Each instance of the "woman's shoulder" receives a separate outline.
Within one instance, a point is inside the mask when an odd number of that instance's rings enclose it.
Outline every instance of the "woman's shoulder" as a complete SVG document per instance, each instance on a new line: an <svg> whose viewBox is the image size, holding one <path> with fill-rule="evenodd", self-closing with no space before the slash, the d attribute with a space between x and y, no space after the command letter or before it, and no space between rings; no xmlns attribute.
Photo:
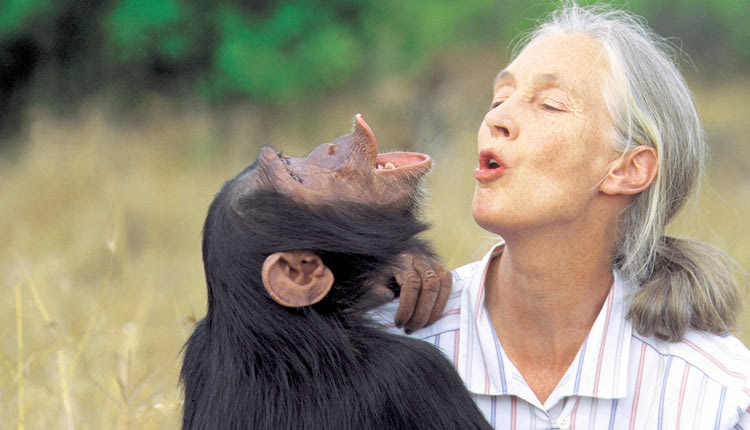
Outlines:
<svg viewBox="0 0 750 430"><path fill-rule="evenodd" d="M453 280L450 294L442 315L435 323L414 332L409 336L424 339L425 339L447 330L458 330L458 326L461 312L461 297L464 291L477 273L483 271L483 262L480 260L463 265L451 271ZM393 320L399 304L398 298L369 312L370 316L384 328L390 331L403 334L401 330L395 327Z"/></svg>
<svg viewBox="0 0 750 430"><path fill-rule="evenodd" d="M684 337L678 342L668 342L649 337L636 336L662 356L680 359L693 368L697 369L707 377L728 388L733 388L747 391L750 396L750 350L736 337L730 333L716 334L691 329L687 331Z"/></svg>

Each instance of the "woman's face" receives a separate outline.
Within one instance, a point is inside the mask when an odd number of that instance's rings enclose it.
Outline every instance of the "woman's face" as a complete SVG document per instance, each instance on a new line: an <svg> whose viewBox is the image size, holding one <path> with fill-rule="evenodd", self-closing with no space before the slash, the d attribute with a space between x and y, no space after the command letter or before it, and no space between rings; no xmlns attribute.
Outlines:
<svg viewBox="0 0 750 430"><path fill-rule="evenodd" d="M478 130L479 167L473 172L477 181L472 207L475 221L486 230L505 236L527 229L571 222L591 215L598 193L598 185L605 176L608 163L618 156L612 147L614 131L601 91L601 81L606 78L606 57L599 42L585 35L572 33L547 37L531 44L505 69L500 72L494 86L492 104Z"/></svg>

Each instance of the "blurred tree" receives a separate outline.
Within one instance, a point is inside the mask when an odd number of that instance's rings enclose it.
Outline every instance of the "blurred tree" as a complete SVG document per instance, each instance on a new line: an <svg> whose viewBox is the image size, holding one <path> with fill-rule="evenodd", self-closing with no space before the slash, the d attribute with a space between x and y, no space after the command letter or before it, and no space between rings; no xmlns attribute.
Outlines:
<svg viewBox="0 0 750 430"><path fill-rule="evenodd" d="M19 110L13 108L21 104L25 88L38 65L43 48L38 37L25 31L26 27L34 26L42 21L45 10L50 6L50 0L7 0L0 4L0 130L9 123L17 120Z"/></svg>
<svg viewBox="0 0 750 430"><path fill-rule="evenodd" d="M356 81L358 85L393 74L424 78L414 81L427 94L439 79L439 71L430 70L432 60L452 47L473 46L480 49L505 49L507 42L553 6L551 2L528 3L524 0L463 0L379 0L127 0L1 0L0 11L0 126L12 119L29 100L61 106L64 110L79 98L94 93L109 92L121 100L131 100L145 91L155 90L174 95L198 97L217 104L242 98L265 104L282 104L294 100L314 97ZM632 0L622 5L646 16L661 34L679 35L695 61L716 69L731 68L739 70L750 65L750 28L745 24L750 17L750 3L746 0Z"/></svg>
<svg viewBox="0 0 750 430"><path fill-rule="evenodd" d="M750 1L746 0L667 1L657 2L645 0L633 0L628 4L632 9L645 16L656 32L668 37L678 35L670 39L682 48L698 66L713 72L729 70L736 71L750 65L750 32L747 22L750 18Z"/></svg>
<svg viewBox="0 0 750 430"><path fill-rule="evenodd" d="M216 46L215 26L213 22L215 14L214 2L170 0L121 0L106 14L103 22L107 37L104 46L104 55L107 60L107 75L129 92L132 88L164 89L164 84L174 90L201 78L210 66L212 54Z"/></svg>
<svg viewBox="0 0 750 430"><path fill-rule="evenodd" d="M228 96L247 96L269 102L284 102L296 97L309 97L349 80L361 63L363 55L363 44L359 21L361 9L357 8L357 2L332 1L328 2L281 1L264 3L263 14L229 4L220 7L217 17L219 43L216 49L209 82L204 83L203 90L213 99L222 99Z"/></svg>

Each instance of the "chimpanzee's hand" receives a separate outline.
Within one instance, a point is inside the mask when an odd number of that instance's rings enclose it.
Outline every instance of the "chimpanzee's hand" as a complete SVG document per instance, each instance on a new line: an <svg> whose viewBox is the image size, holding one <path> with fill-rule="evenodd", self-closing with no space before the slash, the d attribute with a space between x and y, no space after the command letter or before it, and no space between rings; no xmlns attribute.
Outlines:
<svg viewBox="0 0 750 430"><path fill-rule="evenodd" d="M395 316L396 327L403 327L407 333L416 330L433 323L441 316L451 291L452 283L452 275L438 261L419 251L401 253L397 260L394 276L400 287L400 303Z"/></svg>

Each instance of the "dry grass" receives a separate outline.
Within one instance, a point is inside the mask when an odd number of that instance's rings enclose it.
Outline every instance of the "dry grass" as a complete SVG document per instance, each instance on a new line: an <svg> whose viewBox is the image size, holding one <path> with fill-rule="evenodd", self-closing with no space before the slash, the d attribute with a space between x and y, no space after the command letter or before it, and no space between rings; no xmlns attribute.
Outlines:
<svg viewBox="0 0 750 430"><path fill-rule="evenodd" d="M194 321L205 313L205 292L200 255L200 230L206 207L221 183L254 158L258 143L270 142L291 152L301 153L348 130L352 114L363 110L384 148L410 147L432 153L438 163L426 183L429 193L425 214L435 225L430 235L449 267L480 257L492 239L473 224L469 210L473 181L475 129L488 96L484 82L490 82L494 66L479 66L486 74L478 77L455 72L428 95L409 93L403 81L386 82L363 98L342 96L327 101L325 110L303 106L271 114L244 107L221 113L191 106L177 108L157 99L144 107L140 115L124 119L107 110L106 103L93 102L71 117L61 120L40 110L29 113L27 131L20 137L22 153L0 159L2 194L0 201L0 274L4 294L0 295L0 326L6 328L0 342L0 414L5 425L22 429L178 429L180 349ZM750 134L747 113L737 108L750 91L750 82L737 81L722 87L696 87L707 127L716 148L709 185L704 188L695 210L681 219L675 230L710 241L730 251L745 268L750 267L750 236L743 222L750 214L750 160L743 137ZM747 322L740 330L742 339L750 340Z"/></svg>

